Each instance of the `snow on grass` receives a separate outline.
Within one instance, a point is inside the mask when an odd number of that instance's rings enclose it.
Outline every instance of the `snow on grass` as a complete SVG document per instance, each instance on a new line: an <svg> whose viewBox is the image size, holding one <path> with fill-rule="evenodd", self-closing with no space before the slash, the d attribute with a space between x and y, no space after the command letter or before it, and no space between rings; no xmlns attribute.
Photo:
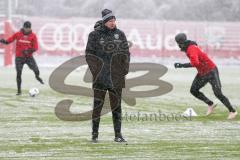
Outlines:
<svg viewBox="0 0 240 160"><path fill-rule="evenodd" d="M232 121L226 120L227 114L227 110L214 96L208 84L202 91L214 100L219 103L213 115L208 117L204 116L207 107L189 94L189 88L196 71L189 69L178 71L174 69L170 69L168 73L161 78L173 84L174 90L164 96L138 99L136 106L129 106L123 102L123 114L144 115L156 114L160 111L165 114L178 114L183 112L186 108L191 107L196 111L199 116L191 119L171 120L157 120L135 119L131 120L123 118L123 134L128 141L128 145L122 144L117 144L113 142L114 135L112 124L111 114L104 115L101 119L99 141L98 145L90 143L91 127L91 121L79 122L68 122L60 120L55 116L54 109L56 105L60 100L69 98L74 100L73 106L70 111L77 112L81 112L91 109L92 99L88 97L61 94L50 89L47 82L53 68L41 68L41 73L46 83L43 87L34 78L33 73L28 69L24 67L23 78L23 87L24 91L21 97L15 97L15 69L11 68L1 68L0 91L0 159L57 159L130 159L232 159L238 159L240 156L240 117ZM239 68L226 67L220 69L220 74L224 93L235 106L239 106ZM85 73L81 70L72 73L67 82L76 85L82 85L78 81ZM31 87L38 87L40 90L40 95L34 98L28 96L28 89Z"/></svg>

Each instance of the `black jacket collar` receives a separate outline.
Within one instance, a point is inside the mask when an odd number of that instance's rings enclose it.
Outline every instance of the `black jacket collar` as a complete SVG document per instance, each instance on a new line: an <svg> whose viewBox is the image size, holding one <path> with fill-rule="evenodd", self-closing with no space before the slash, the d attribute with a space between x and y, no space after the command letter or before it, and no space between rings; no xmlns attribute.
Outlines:
<svg viewBox="0 0 240 160"><path fill-rule="evenodd" d="M94 26L94 30L97 31L106 32L104 33L112 32L116 31L117 28L115 27L114 29L110 29L105 26L101 20L99 21L97 21Z"/></svg>
<svg viewBox="0 0 240 160"><path fill-rule="evenodd" d="M183 47L181 48L181 52L182 51L186 52L189 46L192 45L196 45L197 47L197 43L195 41L187 40L186 42L185 40Z"/></svg>
<svg viewBox="0 0 240 160"><path fill-rule="evenodd" d="M31 31L27 33L23 30L25 29L21 29L20 32L21 32L25 35L29 35L33 32Z"/></svg>

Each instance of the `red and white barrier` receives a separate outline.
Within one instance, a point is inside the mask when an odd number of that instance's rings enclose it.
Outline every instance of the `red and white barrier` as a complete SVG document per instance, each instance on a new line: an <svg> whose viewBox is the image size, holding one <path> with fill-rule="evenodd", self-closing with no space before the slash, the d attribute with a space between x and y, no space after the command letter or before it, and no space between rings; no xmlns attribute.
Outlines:
<svg viewBox="0 0 240 160"><path fill-rule="evenodd" d="M240 23L230 23L221 22L217 23L213 22L192 22L160 21L132 20L117 19L119 28L125 32L127 37L133 44L131 51L132 55L136 57L180 57L185 55L179 53L179 49L174 41L174 36L180 32L186 32L189 38L198 42L202 49L206 51L210 56L220 58L236 58L240 59ZM55 19L47 18L29 17L29 19L32 23L33 31L37 34L40 48L37 54L39 55L62 56L75 56L84 54L85 47L87 42L88 34L93 30L93 26L97 19L76 18L66 19ZM17 28L23 24L17 24L13 19L13 23L4 22L4 33L3 37L5 38L9 36L13 33L13 28ZM5 65L10 65L13 53L12 47L5 47ZM1 49L3 49L1 45Z"/></svg>

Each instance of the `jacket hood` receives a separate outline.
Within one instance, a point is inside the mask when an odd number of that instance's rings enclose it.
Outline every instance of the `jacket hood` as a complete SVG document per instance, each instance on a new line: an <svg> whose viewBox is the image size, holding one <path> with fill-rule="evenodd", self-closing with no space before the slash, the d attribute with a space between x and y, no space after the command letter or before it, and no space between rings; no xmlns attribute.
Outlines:
<svg viewBox="0 0 240 160"><path fill-rule="evenodd" d="M115 31L116 30L116 26L113 30L108 29L104 24L102 20L100 20L96 22L94 26L94 30L97 31L107 32L110 31Z"/></svg>
<svg viewBox="0 0 240 160"><path fill-rule="evenodd" d="M96 22L94 26L94 30L96 31L97 30L101 30L101 29L103 25L103 21L101 20L100 20Z"/></svg>
<svg viewBox="0 0 240 160"><path fill-rule="evenodd" d="M186 52L189 46L192 45L196 45L197 47L197 43L195 41L187 40L184 42L183 48L182 46L181 51L182 51Z"/></svg>

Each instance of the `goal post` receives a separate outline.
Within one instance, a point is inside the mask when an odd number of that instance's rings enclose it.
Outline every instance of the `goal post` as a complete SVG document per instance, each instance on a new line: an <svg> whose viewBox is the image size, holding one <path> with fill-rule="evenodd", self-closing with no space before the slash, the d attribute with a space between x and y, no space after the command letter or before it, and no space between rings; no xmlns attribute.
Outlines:
<svg viewBox="0 0 240 160"><path fill-rule="evenodd" d="M13 51L13 46L12 44L10 45L5 45L4 48L4 66L8 66L12 65L12 60L14 49ZM12 32L10 20L9 22L8 20L4 22L4 37L5 39L11 36Z"/></svg>
<svg viewBox="0 0 240 160"><path fill-rule="evenodd" d="M4 1L0 1L1 6L0 9L1 10L0 13L1 22L0 31L1 38L7 39L7 38L11 36L13 32L11 23L12 19L12 13L13 5L12 0L8 0ZM10 45L0 45L2 46L0 49L0 54L2 54L3 60L3 64L4 66L8 66L12 65L13 50L13 46L12 44Z"/></svg>

